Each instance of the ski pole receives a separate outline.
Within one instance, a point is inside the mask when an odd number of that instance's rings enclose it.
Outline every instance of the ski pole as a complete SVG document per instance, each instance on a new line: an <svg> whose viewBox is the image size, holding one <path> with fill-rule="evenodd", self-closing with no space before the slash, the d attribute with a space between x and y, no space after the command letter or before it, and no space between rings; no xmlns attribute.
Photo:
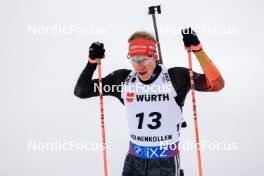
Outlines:
<svg viewBox="0 0 264 176"><path fill-rule="evenodd" d="M101 120L102 139L103 147L104 145L103 153L104 169L104 176L107 176L108 175L107 170L107 164L106 147L106 135L104 123L104 106L103 99L102 82L102 72L101 63L101 59L99 59L97 60L98 70L98 78L99 88L100 104Z"/></svg>
<svg viewBox="0 0 264 176"><path fill-rule="evenodd" d="M194 122L195 128L195 135L197 150L198 167L199 172L199 176L202 176L202 163L201 159L200 144L199 136L198 121L197 116L196 101L194 87L195 86L194 81L192 67L192 61L191 50L186 53L188 53L189 69L190 80L191 88L192 99L193 109Z"/></svg>
<svg viewBox="0 0 264 176"><path fill-rule="evenodd" d="M153 6L149 7L149 9L148 14L151 15L152 15L153 22L154 26L155 33L157 45L159 58L160 64L163 64L163 62L162 58L160 45L158 33L156 22L155 12L157 11L158 14L161 14L161 10L160 5L156 6Z"/></svg>
<svg viewBox="0 0 264 176"><path fill-rule="evenodd" d="M156 6L150 6L149 9L148 14L151 15L152 15L154 28L157 45L159 58L159 59L160 64L164 64L163 63L161 52L161 49L159 39L158 31L156 21L155 12L157 11L158 14L161 14L161 9L160 5ZM186 121L183 121L181 125L182 128L186 128L187 126L187 125Z"/></svg>

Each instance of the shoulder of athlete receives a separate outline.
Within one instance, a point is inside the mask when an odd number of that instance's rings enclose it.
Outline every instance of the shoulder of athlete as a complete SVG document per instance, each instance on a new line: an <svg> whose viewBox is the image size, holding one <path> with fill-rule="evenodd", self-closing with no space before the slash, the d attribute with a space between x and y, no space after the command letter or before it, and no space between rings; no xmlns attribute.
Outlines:
<svg viewBox="0 0 264 176"><path fill-rule="evenodd" d="M169 72L170 77L181 79L184 78L188 78L189 76L189 69L188 69L184 67L172 67L168 69L168 74Z"/></svg>
<svg viewBox="0 0 264 176"><path fill-rule="evenodd" d="M171 67L173 68L169 68L168 71L170 78L175 88L178 90L185 86L187 86L189 82L189 69L188 69L184 67Z"/></svg>
<svg viewBox="0 0 264 176"><path fill-rule="evenodd" d="M111 77L116 83L121 83L125 81L125 80L132 70L126 69L119 69L117 70L116 70L108 75L107 77Z"/></svg>

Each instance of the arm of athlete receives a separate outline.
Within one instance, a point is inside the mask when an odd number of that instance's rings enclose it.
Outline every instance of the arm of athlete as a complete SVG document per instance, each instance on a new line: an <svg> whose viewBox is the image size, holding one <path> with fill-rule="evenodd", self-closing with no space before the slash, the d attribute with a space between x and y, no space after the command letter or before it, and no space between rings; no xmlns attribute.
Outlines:
<svg viewBox="0 0 264 176"><path fill-rule="evenodd" d="M88 98L92 97L99 96L98 81L98 79L92 79L94 72L97 68L97 64L96 59L99 58L103 58L104 54L103 44L100 43L98 44L93 43L90 48L89 51L89 61L83 70L79 77L74 90L74 95L80 98ZM124 69L120 69L115 71L103 78L102 79L103 91L103 95L108 95L113 96L117 98L122 102L121 95L120 87L119 87L126 78L130 72L131 70Z"/></svg>
<svg viewBox="0 0 264 176"><path fill-rule="evenodd" d="M206 89L205 87L204 91L209 91L213 92L215 91L219 91L222 89L223 89L225 83L224 80L216 66L214 64L206 54L202 48L200 51L194 52L202 68L205 75L206 80L205 84L204 82Z"/></svg>
<svg viewBox="0 0 264 176"><path fill-rule="evenodd" d="M199 91L212 91L210 92L216 91L220 91L224 86L224 80L216 66L214 64L204 51L196 34L191 28L187 28L187 29L182 30L183 39L186 50L190 50L193 51L201 66L205 75L197 75L197 73L195 73L194 77L195 85L196 83L195 89Z"/></svg>
<svg viewBox="0 0 264 176"><path fill-rule="evenodd" d="M208 92L217 91L221 90L224 86L224 81L220 73L216 67L202 49L202 48L198 39L195 33L194 32L195 36L191 36L187 35L189 33L185 31L183 31L183 39L185 47L188 50L192 50L196 56L204 72L203 74L195 72L193 72L193 74L195 85L195 90L200 91L206 91ZM177 95L176 100L179 106L183 107L184 105L185 100L186 96L190 89L190 82L189 69L188 69L184 67L173 67L168 70L172 83L177 93Z"/></svg>

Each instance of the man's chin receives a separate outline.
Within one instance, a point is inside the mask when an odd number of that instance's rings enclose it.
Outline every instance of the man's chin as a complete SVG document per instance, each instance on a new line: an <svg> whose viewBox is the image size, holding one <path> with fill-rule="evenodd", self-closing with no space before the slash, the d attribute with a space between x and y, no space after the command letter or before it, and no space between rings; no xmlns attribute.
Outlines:
<svg viewBox="0 0 264 176"><path fill-rule="evenodd" d="M151 78L147 75L145 76L139 76L140 80L145 81L149 80Z"/></svg>

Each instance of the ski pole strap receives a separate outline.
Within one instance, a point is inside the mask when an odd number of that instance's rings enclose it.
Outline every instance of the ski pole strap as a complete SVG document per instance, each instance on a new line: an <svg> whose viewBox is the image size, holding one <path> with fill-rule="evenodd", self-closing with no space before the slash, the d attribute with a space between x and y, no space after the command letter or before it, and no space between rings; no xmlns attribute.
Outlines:
<svg viewBox="0 0 264 176"><path fill-rule="evenodd" d="M130 142L129 147L129 153L137 157L147 159L151 159L168 158L173 157L180 154L179 153L178 142L174 144L165 145L155 146L141 146Z"/></svg>

